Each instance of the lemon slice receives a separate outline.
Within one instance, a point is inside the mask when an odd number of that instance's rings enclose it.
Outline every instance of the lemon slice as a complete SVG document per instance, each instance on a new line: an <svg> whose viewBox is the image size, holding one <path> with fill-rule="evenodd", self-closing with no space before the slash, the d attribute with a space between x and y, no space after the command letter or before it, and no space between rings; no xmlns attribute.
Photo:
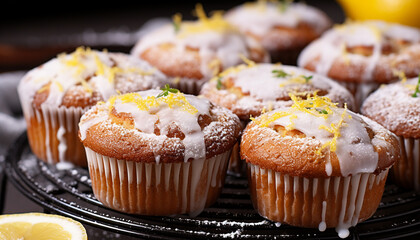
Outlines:
<svg viewBox="0 0 420 240"><path fill-rule="evenodd" d="M64 217L58 215L37 213L26 213L22 214L0 215L0 239L5 240L79 240L87 240L87 236L86 231L82 224L70 218Z"/></svg>

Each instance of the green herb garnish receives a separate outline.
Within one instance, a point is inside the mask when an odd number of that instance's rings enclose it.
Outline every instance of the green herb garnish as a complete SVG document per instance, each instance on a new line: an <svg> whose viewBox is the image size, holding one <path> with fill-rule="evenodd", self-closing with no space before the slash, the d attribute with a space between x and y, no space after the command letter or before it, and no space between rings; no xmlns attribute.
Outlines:
<svg viewBox="0 0 420 240"><path fill-rule="evenodd" d="M223 86L222 81L222 77L218 77L217 80L216 88L219 90L221 90Z"/></svg>
<svg viewBox="0 0 420 240"><path fill-rule="evenodd" d="M174 29L175 33L178 33L180 30L180 28L182 20L182 15L180 13L176 13L178 14L173 15L173 19L172 17Z"/></svg>
<svg viewBox="0 0 420 240"><path fill-rule="evenodd" d="M289 6L290 6L293 1L294 0L279 0L278 5L278 7L281 12L285 12Z"/></svg>
<svg viewBox="0 0 420 240"><path fill-rule="evenodd" d="M329 114L327 113L329 112L324 109L320 110L316 110L320 113L323 114Z"/></svg>
<svg viewBox="0 0 420 240"><path fill-rule="evenodd" d="M420 86L420 75L419 73L418 80L417 84L415 88L415 92L412 94L412 97L417 97L417 94L420 93L420 88L419 90Z"/></svg>
<svg viewBox="0 0 420 240"><path fill-rule="evenodd" d="M169 84L165 84L165 85L161 90L163 91L157 95L157 99L158 98L165 96L168 96L170 92L171 93L178 93L179 91L178 89L170 88Z"/></svg>
<svg viewBox="0 0 420 240"><path fill-rule="evenodd" d="M289 76L291 75L287 73L282 70L279 70L275 69L277 70L272 70L272 74L273 73L275 77L282 78L286 78L284 77Z"/></svg>
<svg viewBox="0 0 420 240"><path fill-rule="evenodd" d="M312 74L311 76L307 76L301 75L302 78L304 78L306 83L307 83L313 78Z"/></svg>

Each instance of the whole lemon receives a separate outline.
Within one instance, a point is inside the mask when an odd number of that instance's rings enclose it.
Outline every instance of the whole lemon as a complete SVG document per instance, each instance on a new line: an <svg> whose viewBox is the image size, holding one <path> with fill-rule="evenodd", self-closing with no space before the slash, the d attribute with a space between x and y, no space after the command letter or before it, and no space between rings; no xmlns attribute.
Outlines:
<svg viewBox="0 0 420 240"><path fill-rule="evenodd" d="M420 1L418 0L337 0L342 7L347 17L353 20L383 20L389 22L393 22L411 26L420 28Z"/></svg>

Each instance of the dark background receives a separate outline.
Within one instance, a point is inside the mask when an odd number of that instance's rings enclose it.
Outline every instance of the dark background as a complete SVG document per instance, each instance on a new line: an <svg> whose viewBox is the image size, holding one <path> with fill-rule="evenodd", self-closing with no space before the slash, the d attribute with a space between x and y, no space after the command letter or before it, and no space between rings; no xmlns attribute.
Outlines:
<svg viewBox="0 0 420 240"><path fill-rule="evenodd" d="M82 38L86 32L93 34L102 34L111 31L119 31L129 35L139 30L147 20L158 18L165 18L170 19L174 13L181 13L184 19L195 19L192 13L197 1L172 1L168 2L154 1L112 1L108 4L104 1L77 1L62 1L50 4L34 1L24 4L19 1L2 1L0 17L0 72L12 70L30 69L53 57L58 53L65 51L71 51L78 46L87 45L93 48L106 48L111 51L128 52L134 44L134 40L122 43L111 42L100 35L96 42L87 42ZM305 0L307 4L317 7L326 12L334 22L339 23L343 22L345 18L342 9L334 0ZM212 0L200 1L207 13L216 10L227 10L244 2L237 0Z"/></svg>

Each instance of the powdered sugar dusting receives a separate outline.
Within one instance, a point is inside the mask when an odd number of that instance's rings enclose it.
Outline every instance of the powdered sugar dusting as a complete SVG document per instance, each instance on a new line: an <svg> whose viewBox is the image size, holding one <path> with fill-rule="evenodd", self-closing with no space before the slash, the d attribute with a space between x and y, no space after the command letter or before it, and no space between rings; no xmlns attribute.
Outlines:
<svg viewBox="0 0 420 240"><path fill-rule="evenodd" d="M386 128L400 136L416 138L420 138L420 111L418 106L420 106L420 97L413 97L414 90L418 80L416 77L408 80L404 83L399 82L382 87L370 95L365 101L362 107L362 113L381 124Z"/></svg>
<svg viewBox="0 0 420 240"><path fill-rule="evenodd" d="M226 82L231 81L228 88L217 89L217 82L213 81L206 83L203 87L201 94L218 104L228 108L245 120L249 119L250 115L257 116L265 106L266 109L276 109L284 107L291 106L293 102L289 97L289 93L312 93L320 90L326 92L325 96L342 106L346 103L351 110L354 106L354 100L352 96L346 89L330 79L306 70L292 66L269 64L257 64L256 66L245 68L239 71L234 71L220 78L221 84L226 84ZM274 71L283 71L287 76L281 77L277 76ZM301 78L302 82L293 82L292 79ZM241 95L232 89L237 88L241 93ZM302 76L309 78L306 83Z"/></svg>

